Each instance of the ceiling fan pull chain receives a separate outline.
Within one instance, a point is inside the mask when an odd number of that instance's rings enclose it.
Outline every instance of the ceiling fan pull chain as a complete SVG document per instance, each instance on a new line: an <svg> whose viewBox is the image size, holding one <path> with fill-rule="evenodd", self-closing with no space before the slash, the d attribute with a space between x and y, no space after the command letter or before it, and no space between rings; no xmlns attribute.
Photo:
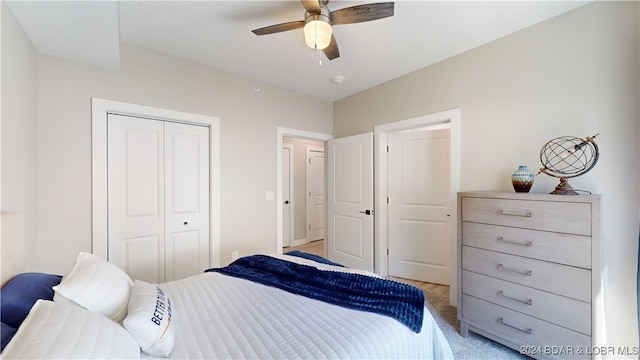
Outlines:
<svg viewBox="0 0 640 360"><path fill-rule="evenodd" d="M314 25L315 29L314 34L314 47L315 51L319 54L319 59L318 66L321 67L322 67L322 55L318 48L318 43L317 36L318 38L317 22L315 22Z"/></svg>

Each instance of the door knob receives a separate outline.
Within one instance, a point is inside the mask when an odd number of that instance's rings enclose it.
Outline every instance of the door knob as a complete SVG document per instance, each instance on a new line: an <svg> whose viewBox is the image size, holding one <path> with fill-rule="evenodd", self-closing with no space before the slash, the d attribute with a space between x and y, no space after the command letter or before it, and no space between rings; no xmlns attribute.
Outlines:
<svg viewBox="0 0 640 360"><path fill-rule="evenodd" d="M359 212L367 215L372 215L374 212L374 210L367 210L363 211L361 211Z"/></svg>
<svg viewBox="0 0 640 360"><path fill-rule="evenodd" d="M290 203L289 200L285 200L284 203L285 204L289 204Z"/></svg>
<svg viewBox="0 0 640 360"><path fill-rule="evenodd" d="M188 222L186 221L182 224L184 225L188 225Z"/></svg>

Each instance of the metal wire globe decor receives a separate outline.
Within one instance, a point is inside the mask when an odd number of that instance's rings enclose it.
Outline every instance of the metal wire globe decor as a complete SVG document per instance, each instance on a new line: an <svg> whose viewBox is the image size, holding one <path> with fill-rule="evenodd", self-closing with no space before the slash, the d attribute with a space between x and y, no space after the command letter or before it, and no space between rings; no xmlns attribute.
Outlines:
<svg viewBox="0 0 640 360"><path fill-rule="evenodd" d="M594 140L599 134L584 139L568 136L558 137L547 142L542 148L540 152L540 160L543 166L537 174L543 173L560 179L560 183L551 194L572 195L579 195L568 182L568 178L576 177L584 174L591 170L597 162L599 157L599 150L597 145Z"/></svg>

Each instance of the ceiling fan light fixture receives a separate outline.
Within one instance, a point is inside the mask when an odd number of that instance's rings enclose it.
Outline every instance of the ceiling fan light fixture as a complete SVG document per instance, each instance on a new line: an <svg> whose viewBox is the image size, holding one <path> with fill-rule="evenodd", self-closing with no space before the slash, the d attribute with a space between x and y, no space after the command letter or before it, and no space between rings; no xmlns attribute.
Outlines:
<svg viewBox="0 0 640 360"><path fill-rule="evenodd" d="M255 35L264 35L271 34L303 28L305 41L306 45L312 49L317 50L322 50L327 59L332 60L340 57L340 52L335 38L332 33L332 25L340 25L372 21L392 16L394 15L394 2L388 2L358 5L347 7L334 11L330 11L327 6L329 0L300 0L305 10L304 20L291 21L264 27L252 30Z"/></svg>
<svg viewBox="0 0 640 360"><path fill-rule="evenodd" d="M324 49L328 47L331 41L332 33L332 28L328 16L321 14L309 14L306 18L306 23L304 27L305 44L313 49Z"/></svg>

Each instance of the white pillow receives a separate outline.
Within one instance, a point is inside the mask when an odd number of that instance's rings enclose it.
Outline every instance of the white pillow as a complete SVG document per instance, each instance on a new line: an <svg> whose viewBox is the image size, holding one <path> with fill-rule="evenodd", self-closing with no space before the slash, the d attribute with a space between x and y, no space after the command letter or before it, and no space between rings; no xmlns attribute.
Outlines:
<svg viewBox="0 0 640 360"><path fill-rule="evenodd" d="M2 353L2 359L139 359L140 355L140 349L134 338L119 324L95 312L74 305L44 300L38 300L12 339Z"/></svg>
<svg viewBox="0 0 640 360"><path fill-rule="evenodd" d="M165 357L169 357L174 347L174 328L172 325L171 301L160 287L139 280L135 280L133 290L129 301L127 317L123 320L123 325L136 340L144 352L152 356Z"/></svg>
<svg viewBox="0 0 640 360"><path fill-rule="evenodd" d="M132 280L123 270L101 258L81 251L70 273L64 276L60 284L52 288L55 290L54 301L67 302L71 301L85 308L96 311L115 321L120 322L124 319L126 315L128 302L133 284Z"/></svg>

